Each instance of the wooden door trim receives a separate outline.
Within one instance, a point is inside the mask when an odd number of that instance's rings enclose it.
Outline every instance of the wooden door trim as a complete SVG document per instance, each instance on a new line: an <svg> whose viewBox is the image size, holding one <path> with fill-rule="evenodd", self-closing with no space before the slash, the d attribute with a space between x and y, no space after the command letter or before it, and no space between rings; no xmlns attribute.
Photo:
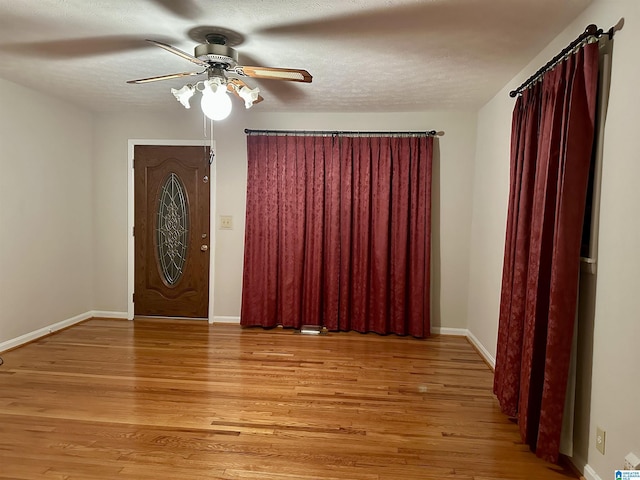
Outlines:
<svg viewBox="0 0 640 480"><path fill-rule="evenodd" d="M133 167L134 149L136 145L169 146L211 146L210 140L174 140L152 139L128 139L128 159L127 170L128 174L127 215L128 240L127 249L128 258L127 303L127 318L132 321L134 317L134 305L133 300L135 273L135 247L133 231L135 210L134 193L134 171ZM216 234L215 214L216 210L216 163L215 156L210 168L209 180L210 190L210 241L209 290L208 323L213 323L214 317L214 288L215 268ZM212 149L215 153L215 141Z"/></svg>

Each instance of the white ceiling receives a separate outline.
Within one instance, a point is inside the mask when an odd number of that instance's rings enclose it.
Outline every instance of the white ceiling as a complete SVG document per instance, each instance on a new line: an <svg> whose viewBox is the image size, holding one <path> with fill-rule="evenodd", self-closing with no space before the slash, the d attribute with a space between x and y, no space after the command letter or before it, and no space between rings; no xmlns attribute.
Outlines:
<svg viewBox="0 0 640 480"><path fill-rule="evenodd" d="M141 85L126 84L126 80L186 71L198 71L200 67L144 41L148 38L164 42L191 53L198 42L191 39L189 31L203 32L205 26L220 27L240 33L242 43L236 46L242 64L306 69L314 76L311 84L266 80L245 79L249 86L259 86L266 100L253 108L263 111L416 111L477 108L484 104L589 4L591 0L137 0L0 0L0 77L71 101L94 111L165 110L181 108L168 89L189 83L189 79L170 80Z"/></svg>

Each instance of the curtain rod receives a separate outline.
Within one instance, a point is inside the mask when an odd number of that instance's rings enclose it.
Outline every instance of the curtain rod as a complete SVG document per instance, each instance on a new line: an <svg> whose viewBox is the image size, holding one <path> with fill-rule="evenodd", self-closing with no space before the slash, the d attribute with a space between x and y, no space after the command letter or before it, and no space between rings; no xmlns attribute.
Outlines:
<svg viewBox="0 0 640 480"><path fill-rule="evenodd" d="M365 135L388 136L401 136L405 135L409 136L413 135L418 136L426 135L427 136L435 136L443 134L434 130L424 131L398 131L394 132L380 131L315 131L293 130L263 130L245 129L244 132L249 135L287 135L310 136L350 136Z"/></svg>
<svg viewBox="0 0 640 480"><path fill-rule="evenodd" d="M596 26L595 24L591 24L586 27L585 31L581 34L559 53L537 71L516 89L509 93L510 97L515 97L537 80L566 56L575 48L589 37L599 38L603 35L604 31ZM624 24L624 18L621 18L619 22L608 30L607 34L611 40L612 39L616 31L620 30Z"/></svg>

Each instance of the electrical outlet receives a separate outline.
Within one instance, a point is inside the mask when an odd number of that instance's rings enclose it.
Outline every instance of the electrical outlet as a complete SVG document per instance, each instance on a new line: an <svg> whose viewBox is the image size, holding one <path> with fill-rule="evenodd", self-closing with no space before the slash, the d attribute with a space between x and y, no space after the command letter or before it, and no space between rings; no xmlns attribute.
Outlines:
<svg viewBox="0 0 640 480"><path fill-rule="evenodd" d="M596 448L600 453L604 455L605 453L605 447L606 433L601 427L597 427L596 432Z"/></svg>
<svg viewBox="0 0 640 480"><path fill-rule="evenodd" d="M630 453L625 456L624 468L622 469L627 470L640 470L640 458L633 453Z"/></svg>
<svg viewBox="0 0 640 480"><path fill-rule="evenodd" d="M233 217L230 215L220 215L219 220L219 228L222 230L232 230L233 228Z"/></svg>

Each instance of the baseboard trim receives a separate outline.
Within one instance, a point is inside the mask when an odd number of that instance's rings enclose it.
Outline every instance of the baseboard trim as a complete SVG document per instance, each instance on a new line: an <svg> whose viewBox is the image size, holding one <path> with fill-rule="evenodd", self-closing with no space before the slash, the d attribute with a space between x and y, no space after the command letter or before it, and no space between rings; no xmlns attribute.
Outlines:
<svg viewBox="0 0 640 480"><path fill-rule="evenodd" d="M128 319L128 312L106 311L93 311L89 313L91 313L92 317L98 318L117 319Z"/></svg>
<svg viewBox="0 0 640 480"><path fill-rule="evenodd" d="M587 464L584 468L584 478L587 480L602 480L595 471L594 469Z"/></svg>
<svg viewBox="0 0 640 480"><path fill-rule="evenodd" d="M466 338L476 350L491 369L495 371L495 359L473 333L467 329L440 327L431 327L431 333L441 335L462 336Z"/></svg>
<svg viewBox="0 0 640 480"><path fill-rule="evenodd" d="M586 463L578 457L570 457L564 454L560 454L558 465L564 466L568 468L572 471L575 476L581 480L586 480L586 479L582 472L584 471Z"/></svg>
<svg viewBox="0 0 640 480"><path fill-rule="evenodd" d="M13 349L48 335L86 320L93 317L94 312L90 311L70 318L22 335L13 339L0 343L0 352L2 352Z"/></svg>
<svg viewBox="0 0 640 480"><path fill-rule="evenodd" d="M469 341L476 349L483 358L494 371L495 369L495 359L489 352L486 348L471 331L468 331L467 338Z"/></svg>
<svg viewBox="0 0 640 480"><path fill-rule="evenodd" d="M456 328L440 327L431 327L431 334L441 335L460 336L466 337L469 334L467 329Z"/></svg>
<svg viewBox="0 0 640 480"><path fill-rule="evenodd" d="M214 316L213 319L213 323L235 324L240 324L240 317L238 316Z"/></svg>
<svg viewBox="0 0 640 480"><path fill-rule="evenodd" d="M460 328L436 327L431 327L431 334L457 336L467 337L471 334L468 330ZM213 319L213 323L240 324L240 316L215 316Z"/></svg>
<svg viewBox="0 0 640 480"><path fill-rule="evenodd" d="M584 472L587 465L587 462L580 457L576 456L569 457L563 455L570 467L572 467L580 476L580 478L584 480L586 478L582 472Z"/></svg>

